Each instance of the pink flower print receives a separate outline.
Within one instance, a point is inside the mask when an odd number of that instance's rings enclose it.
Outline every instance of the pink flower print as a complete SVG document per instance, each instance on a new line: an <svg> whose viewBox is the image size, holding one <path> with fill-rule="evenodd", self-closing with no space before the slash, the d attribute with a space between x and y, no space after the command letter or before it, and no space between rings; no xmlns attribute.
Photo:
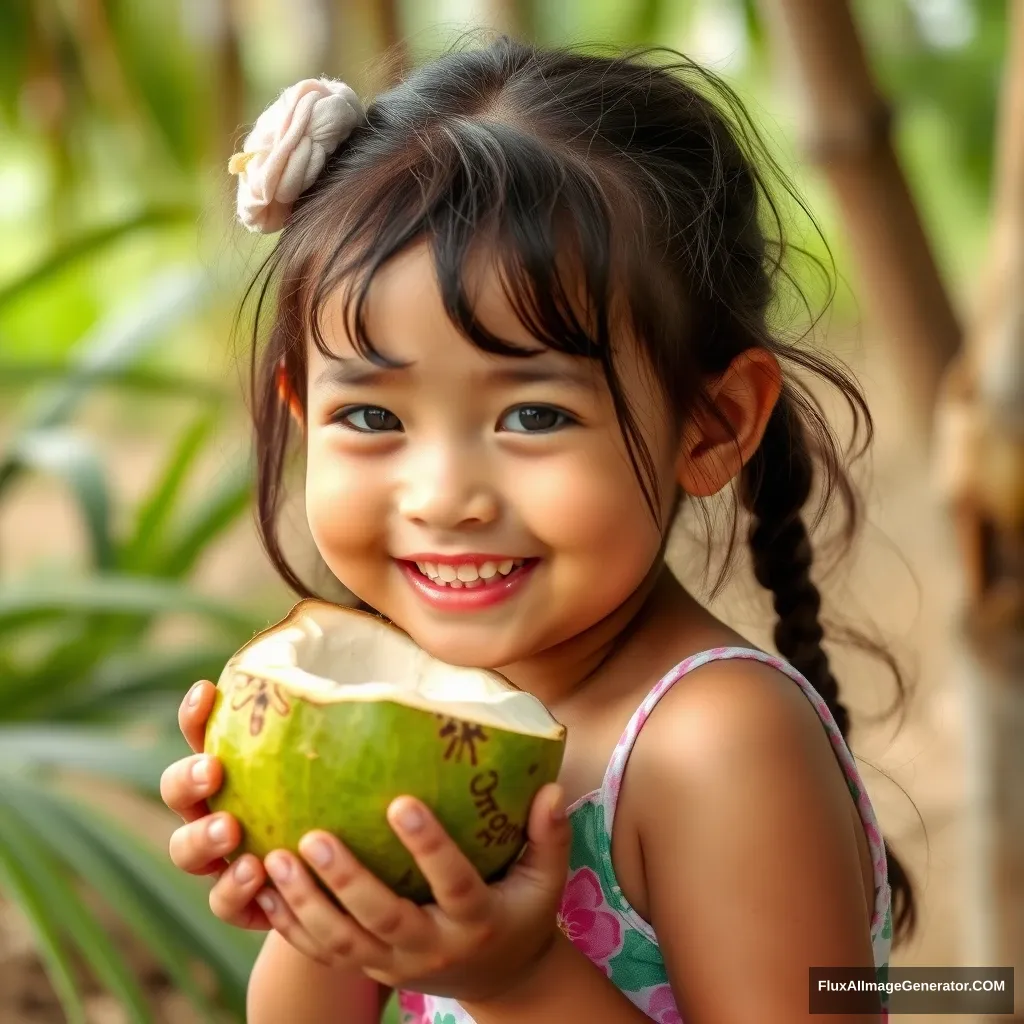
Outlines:
<svg viewBox="0 0 1024 1024"><path fill-rule="evenodd" d="M402 1024L422 1024L426 1016L426 997L423 993L401 991L399 997L399 1005Z"/></svg>
<svg viewBox="0 0 1024 1024"><path fill-rule="evenodd" d="M647 1014L650 1018L662 1024L682 1024L682 1019L678 1011L671 985L666 984L657 987L652 993L649 1002Z"/></svg>
<svg viewBox="0 0 1024 1024"><path fill-rule="evenodd" d="M617 916L607 908L597 875L589 868L583 867L574 873L565 888L557 920L559 927L574 945L597 966L610 976L609 960L622 946L622 925Z"/></svg>
<svg viewBox="0 0 1024 1024"><path fill-rule="evenodd" d="M882 845L882 839L875 825L865 818L864 828L869 844L874 849L879 849Z"/></svg>

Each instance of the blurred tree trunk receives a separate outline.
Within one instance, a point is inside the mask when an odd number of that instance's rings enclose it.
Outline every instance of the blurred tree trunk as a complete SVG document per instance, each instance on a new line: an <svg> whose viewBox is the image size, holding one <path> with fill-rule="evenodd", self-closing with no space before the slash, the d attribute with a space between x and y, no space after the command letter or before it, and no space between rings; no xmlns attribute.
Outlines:
<svg viewBox="0 0 1024 1024"><path fill-rule="evenodd" d="M958 324L891 144L888 109L874 85L848 4L842 0L759 0L808 106L808 150L823 166L838 197L868 295L900 361L917 424L927 430L935 402L940 481L955 518L964 574L964 604L957 652L969 689L968 771L971 788L968 869L972 880L965 963L1013 966L1024 976L1024 2L1007 4L1012 35L1001 111L990 258L980 284L978 311L960 353Z"/></svg>
<svg viewBox="0 0 1024 1024"><path fill-rule="evenodd" d="M488 0L485 9L487 16L487 24L496 31L527 41L533 41L536 36L536 22L533 0Z"/></svg>
<svg viewBox="0 0 1024 1024"><path fill-rule="evenodd" d="M334 50L332 57L333 73L352 85L361 94L371 96L396 84L409 69L412 59L405 36L399 0L310 0L324 11L324 20L329 23Z"/></svg>
<svg viewBox="0 0 1024 1024"><path fill-rule="evenodd" d="M972 714L969 770L974 797L969 870L973 872L969 952L973 962L1015 966L1017 979L1024 977L1024 3L1008 3L1008 51L1001 104L989 257L979 284L977 309L963 349L946 378L940 410L939 476L956 523L965 570L965 605L963 621L963 665ZM1021 1009L1013 1020L1024 1020Z"/></svg>
<svg viewBox="0 0 1024 1024"><path fill-rule="evenodd" d="M368 0L376 15L377 32L381 49L389 56L390 61L388 74L395 83L410 69L411 57L404 34L399 0Z"/></svg>
<svg viewBox="0 0 1024 1024"><path fill-rule="evenodd" d="M247 130L245 126L245 83L242 63L238 19L237 0L217 0L220 9L216 18L216 37L213 41L213 54L216 72L216 96L218 104L218 115L212 126L216 134L215 146L219 157L226 161L231 154L240 147Z"/></svg>
<svg viewBox="0 0 1024 1024"><path fill-rule="evenodd" d="M795 98L803 105L805 149L810 159L822 167L838 199L865 294L900 371L911 415L920 439L928 438L942 375L959 344L960 328L891 141L891 112L872 79L848 0L759 0L773 42L777 64L795 78Z"/></svg>

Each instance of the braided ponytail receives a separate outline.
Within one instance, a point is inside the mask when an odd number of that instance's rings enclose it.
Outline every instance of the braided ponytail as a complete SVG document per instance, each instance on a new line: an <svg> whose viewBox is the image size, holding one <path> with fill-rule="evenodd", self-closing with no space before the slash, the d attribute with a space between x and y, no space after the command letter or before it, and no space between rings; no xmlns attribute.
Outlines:
<svg viewBox="0 0 1024 1024"><path fill-rule="evenodd" d="M778 620L773 634L777 651L809 680L825 701L844 737L848 726L848 714L839 697L838 687L822 645L824 631L819 619L821 597L810 576L813 554L809 535L801 513L810 496L815 469L804 431L789 398L783 393L770 419L761 444L746 466L741 480L743 504L753 516L749 537L756 580L771 593Z"/></svg>
<svg viewBox="0 0 1024 1024"><path fill-rule="evenodd" d="M773 637L778 653L800 672L823 698L844 739L849 729L849 713L839 697L839 688L822 645L825 633L819 618L822 597L810 576L813 554L809 533L801 512L810 497L814 480L814 458L794 400L784 390L771 416L759 448L743 469L740 485L741 501L752 517L749 539L755 577L773 596L773 605L778 618ZM916 916L910 880L898 859L885 843L888 877L893 897L894 935L908 935L915 927Z"/></svg>

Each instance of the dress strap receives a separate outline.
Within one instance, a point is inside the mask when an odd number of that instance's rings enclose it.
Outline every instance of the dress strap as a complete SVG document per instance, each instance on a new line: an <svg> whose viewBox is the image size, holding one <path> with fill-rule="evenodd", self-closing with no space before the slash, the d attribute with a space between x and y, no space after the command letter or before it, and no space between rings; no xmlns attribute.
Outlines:
<svg viewBox="0 0 1024 1024"><path fill-rule="evenodd" d="M824 700L804 676L783 659L754 648L736 647L718 647L699 652L680 663L660 679L631 717L614 750L606 770L600 794L607 848L603 860L610 876L608 880L620 903L620 909L634 926L653 937L653 930L623 899L611 868L611 838L621 785L628 760L639 733L661 698L681 679L691 672L711 662L730 660L752 660L771 666L795 682L808 698L823 723L863 822L874 867L876 898L872 926L873 936L880 932L889 917L890 895L883 842L874 811L851 752Z"/></svg>

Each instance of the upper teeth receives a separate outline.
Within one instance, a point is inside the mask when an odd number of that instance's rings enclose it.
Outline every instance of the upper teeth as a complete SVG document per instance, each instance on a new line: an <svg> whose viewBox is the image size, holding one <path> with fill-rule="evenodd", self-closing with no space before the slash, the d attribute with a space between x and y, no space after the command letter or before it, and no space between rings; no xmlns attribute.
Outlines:
<svg viewBox="0 0 1024 1024"><path fill-rule="evenodd" d="M525 559L507 559L500 562L489 561L479 565L471 564L456 564L417 562L417 566L422 573L436 582L455 587L476 587L493 578L507 575L515 568L524 564Z"/></svg>

